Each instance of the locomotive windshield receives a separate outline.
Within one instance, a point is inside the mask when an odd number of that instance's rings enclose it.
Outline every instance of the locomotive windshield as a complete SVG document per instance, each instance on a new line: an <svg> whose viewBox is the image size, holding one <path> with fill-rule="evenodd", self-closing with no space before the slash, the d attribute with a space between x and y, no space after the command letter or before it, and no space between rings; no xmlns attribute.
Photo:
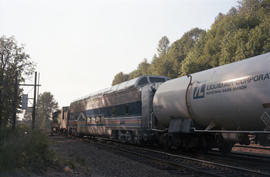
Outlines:
<svg viewBox="0 0 270 177"><path fill-rule="evenodd" d="M151 77L149 78L151 83L161 82L165 82L166 81L165 78L155 77Z"/></svg>
<svg viewBox="0 0 270 177"><path fill-rule="evenodd" d="M166 77L156 77L150 76L152 77L146 76L145 76L143 77L138 81L138 85L141 86L143 86L149 83L153 83L164 82L169 79Z"/></svg>
<svg viewBox="0 0 270 177"><path fill-rule="evenodd" d="M143 78L139 80L138 85L142 86L147 84L148 82L147 77L143 77Z"/></svg>

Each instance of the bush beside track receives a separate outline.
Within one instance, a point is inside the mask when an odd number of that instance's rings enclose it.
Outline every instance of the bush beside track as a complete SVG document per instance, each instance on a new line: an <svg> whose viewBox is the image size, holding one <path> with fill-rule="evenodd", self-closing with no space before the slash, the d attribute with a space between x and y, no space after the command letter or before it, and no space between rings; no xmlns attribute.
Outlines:
<svg viewBox="0 0 270 177"><path fill-rule="evenodd" d="M25 127L21 127L14 130L8 128L0 130L0 170L2 174L5 172L12 172L18 170L22 170L26 172L35 172L40 173L45 170L49 166L53 165L55 161L55 155L53 151L49 149L49 143L46 135L42 132L38 130L31 131Z"/></svg>

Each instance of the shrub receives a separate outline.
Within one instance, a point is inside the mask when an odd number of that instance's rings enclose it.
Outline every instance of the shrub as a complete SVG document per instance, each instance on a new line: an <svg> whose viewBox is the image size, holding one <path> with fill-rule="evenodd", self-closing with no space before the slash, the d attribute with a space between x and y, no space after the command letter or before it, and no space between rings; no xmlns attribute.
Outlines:
<svg viewBox="0 0 270 177"><path fill-rule="evenodd" d="M34 131L30 131L25 128L19 128L14 131L7 129L0 131L0 171L12 171L18 168L28 171L41 172L53 163L54 156L55 156L53 151L49 150L48 140L45 134L40 131L36 130Z"/></svg>

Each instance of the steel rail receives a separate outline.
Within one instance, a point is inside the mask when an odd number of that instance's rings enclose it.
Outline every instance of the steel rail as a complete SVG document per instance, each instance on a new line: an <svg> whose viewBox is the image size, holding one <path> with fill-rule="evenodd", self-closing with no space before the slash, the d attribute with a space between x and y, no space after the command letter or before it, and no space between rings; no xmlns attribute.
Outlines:
<svg viewBox="0 0 270 177"><path fill-rule="evenodd" d="M168 165L172 166L177 169L182 169L180 170L186 169L190 172L188 173L198 173L202 174L202 173L209 176L226 177L223 175L221 175L214 172L208 171L204 169L201 169L193 167L187 164L179 163L162 159L149 155L143 154L140 152L135 152L133 148L133 150L129 150L122 148L118 146L117 147L114 145L110 145L106 143L102 143L99 141L100 145L104 146L104 145L112 149L112 148L118 151L127 153L128 154L132 154L139 157L149 160L149 159L153 161L153 163L158 163L162 165ZM108 141L106 141L106 138L101 138L100 140L105 140L105 142L106 142L110 141L109 142L120 144L121 143L117 141L113 141L110 139L108 139ZM140 150L144 149L146 148L140 148ZM126 143L125 145L127 145Z"/></svg>
<svg viewBox="0 0 270 177"><path fill-rule="evenodd" d="M153 152L162 154L167 155L173 157L175 157L187 160L198 162L210 165L213 165L225 168L236 170L244 172L247 172L259 175L268 176L270 176L270 173L262 172L259 170L254 170L240 167L230 166L232 165L223 164L215 162L207 161L208 160L203 160L186 156L182 155L178 155L165 152L161 151L147 149L143 148L145 150L150 151L148 152Z"/></svg>
<svg viewBox="0 0 270 177"><path fill-rule="evenodd" d="M240 147L245 148L258 149L266 150L270 150L270 147L263 147L259 146L245 145L234 145L234 147Z"/></svg>
<svg viewBox="0 0 270 177"><path fill-rule="evenodd" d="M178 169L187 169L191 171L196 171L194 172L202 174L201 173L212 176L224 177L224 175L221 175L214 172L208 171L201 169L190 166L188 164L178 163L175 162L162 159L156 158L152 156L139 153L129 150L121 149L117 149L120 151L125 152L130 154L130 153L140 157L153 160L154 162L158 162L162 164L169 165L170 165L177 168Z"/></svg>
<svg viewBox="0 0 270 177"><path fill-rule="evenodd" d="M205 130L193 129L193 132L198 133L241 133L256 134L270 134L270 131L246 131L230 130Z"/></svg>
<svg viewBox="0 0 270 177"><path fill-rule="evenodd" d="M264 172L263 171L250 169L237 166L233 166L226 164L219 163L206 160L199 159L183 155L174 154L162 151L145 148L136 146L137 150L142 150L148 152L165 155L169 157L180 158L178 159L195 162L204 165L200 165L203 166L207 165L211 167L212 166L221 168L234 171L235 172L249 173L255 175L264 176L268 176L270 177L270 173ZM175 167L186 168L186 169L202 173L213 176L216 176L223 177L225 173L221 172L219 172L223 174L218 174L214 173L209 170L208 171L198 168L192 167L186 164L178 163L172 161L162 160L149 155L142 154L134 151L134 146L133 146L125 144L123 145L129 146L133 148L132 150L123 149L118 147L117 150L120 151L133 154L148 159L150 159L171 165ZM100 140L108 141L119 144L120 142L105 138L101 138ZM107 144L105 144L106 146L110 146ZM101 143L103 146L104 144L105 143Z"/></svg>

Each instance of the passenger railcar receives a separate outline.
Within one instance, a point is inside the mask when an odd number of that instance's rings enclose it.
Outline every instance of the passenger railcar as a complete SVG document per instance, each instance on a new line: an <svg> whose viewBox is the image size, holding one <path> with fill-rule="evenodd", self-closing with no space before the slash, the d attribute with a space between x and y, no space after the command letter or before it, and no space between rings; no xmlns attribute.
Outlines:
<svg viewBox="0 0 270 177"><path fill-rule="evenodd" d="M60 125L60 121L59 117L61 112L62 111L59 110L55 111L52 115L52 120L50 124L51 130L51 135L59 133Z"/></svg>
<svg viewBox="0 0 270 177"><path fill-rule="evenodd" d="M59 128L61 133L63 134L67 134L68 126L69 110L69 106L64 106L66 107L62 107L60 116L59 121L60 122L59 125L60 123Z"/></svg>
<svg viewBox="0 0 270 177"><path fill-rule="evenodd" d="M145 140L149 137L148 132L152 126L151 116L152 110L152 102L155 90L159 84L169 79L167 77L159 76L142 76L114 86L108 89L103 90L73 102L70 105L70 115L68 125L69 133L75 135L85 135L104 136L119 139L125 141L139 142Z"/></svg>
<svg viewBox="0 0 270 177"><path fill-rule="evenodd" d="M67 107L62 107L62 109L57 110L53 113L52 120L51 129L52 127L52 132L55 133L67 134L68 127L69 111L69 106L65 106Z"/></svg>

